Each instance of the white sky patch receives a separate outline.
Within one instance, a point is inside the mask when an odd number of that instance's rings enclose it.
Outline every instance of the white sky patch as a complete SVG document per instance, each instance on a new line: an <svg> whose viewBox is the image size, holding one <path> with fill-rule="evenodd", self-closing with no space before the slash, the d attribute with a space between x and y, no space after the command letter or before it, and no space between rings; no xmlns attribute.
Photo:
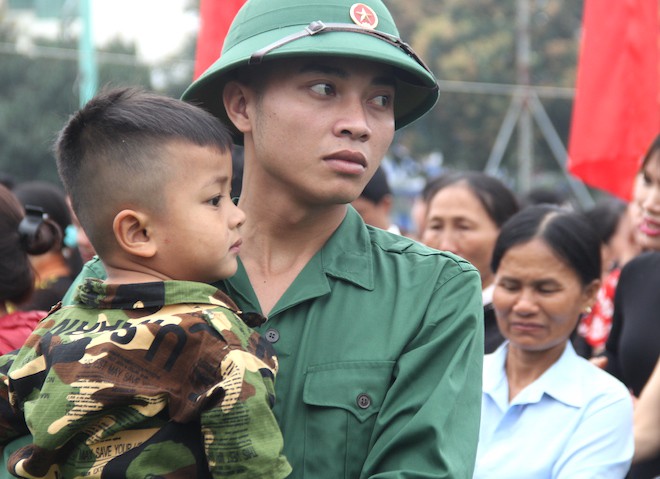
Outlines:
<svg viewBox="0 0 660 479"><path fill-rule="evenodd" d="M103 45L114 39L119 38L126 41L135 41L138 57L147 62L156 62L178 51L187 37L196 32L198 27L198 18L195 11L185 12L184 8L187 0L91 0L92 24L94 41L97 46Z"/></svg>

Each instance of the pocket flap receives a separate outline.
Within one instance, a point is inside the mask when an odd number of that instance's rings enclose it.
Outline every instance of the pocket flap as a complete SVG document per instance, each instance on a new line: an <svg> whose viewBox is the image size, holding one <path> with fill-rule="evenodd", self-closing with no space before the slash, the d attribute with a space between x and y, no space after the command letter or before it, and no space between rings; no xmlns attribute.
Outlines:
<svg viewBox="0 0 660 479"><path fill-rule="evenodd" d="M309 367L306 374L303 395L303 401L308 405L314 406L339 408L349 411L361 422L379 411L391 382L391 376L395 361L357 361L351 362L333 363Z"/></svg>

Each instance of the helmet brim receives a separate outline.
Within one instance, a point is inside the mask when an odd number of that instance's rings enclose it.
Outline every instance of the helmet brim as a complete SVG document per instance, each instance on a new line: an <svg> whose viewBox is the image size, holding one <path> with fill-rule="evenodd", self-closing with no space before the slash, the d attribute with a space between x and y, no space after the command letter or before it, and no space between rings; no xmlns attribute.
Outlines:
<svg viewBox="0 0 660 479"><path fill-rule="evenodd" d="M392 66L395 74L396 88L394 106L395 128L398 129L411 123L423 115L435 105L439 95L438 85L433 74L401 48L377 37L362 33L339 31L330 31L311 36L302 37L268 52L263 58L264 63L286 58L323 57L335 57L353 59L361 59ZM256 51L281 39L304 29L306 25L294 25L260 33L244 40L223 52L220 58L189 86L182 96L183 100L199 105L223 121L232 132L235 143L242 144L242 136L227 117L222 98L222 94L225 84L234 77L233 72L239 68L247 65L250 58Z"/></svg>

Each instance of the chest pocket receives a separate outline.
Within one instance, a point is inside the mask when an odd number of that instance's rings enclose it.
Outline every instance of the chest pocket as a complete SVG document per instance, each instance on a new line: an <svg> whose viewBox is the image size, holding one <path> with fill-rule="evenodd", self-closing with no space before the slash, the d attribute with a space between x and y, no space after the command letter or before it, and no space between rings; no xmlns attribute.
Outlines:
<svg viewBox="0 0 660 479"><path fill-rule="evenodd" d="M316 478L321 477L343 477L358 478L371 443L373 439L375 422L392 380L394 361L357 361L354 362L335 363L311 367L307 371L303 393L303 400L305 404L305 427L304 474L296 477Z"/></svg>

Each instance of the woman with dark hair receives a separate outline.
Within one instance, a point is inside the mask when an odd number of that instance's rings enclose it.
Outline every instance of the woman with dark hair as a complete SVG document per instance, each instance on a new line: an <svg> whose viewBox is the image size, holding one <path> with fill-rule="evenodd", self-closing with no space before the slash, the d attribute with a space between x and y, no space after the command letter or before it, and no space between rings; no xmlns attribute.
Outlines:
<svg viewBox="0 0 660 479"><path fill-rule="evenodd" d="M543 478L625 478L633 455L632 399L622 383L576 354L569 339L579 318L593 303L600 284L601 267L600 240L595 232L580 214L546 205L528 207L515 215L503 225L492 255L492 269L495 274L493 300L498 326L507 341L484 359L482 411L479 445L474 478Z"/></svg>
<svg viewBox="0 0 660 479"><path fill-rule="evenodd" d="M28 302L22 305L20 309L27 310L38 309L47 311L61 300L81 268L82 264L78 251L66 245L64 236L58 242L53 244L50 250L41 255L30 257L35 274L35 290ZM70 210L63 190L54 184L43 181L28 181L16 185L12 191L24 207L32 206L39 209L64 232L69 231L72 226L72 220Z"/></svg>
<svg viewBox="0 0 660 479"><path fill-rule="evenodd" d="M636 240L644 252L628 262L622 269L615 296L611 331L605 346L604 360L606 370L621 380L632 392L635 396L639 396L652 373L660 355L660 134L652 143L642 160L641 166L635 180L632 203L637 209L635 228ZM660 475L660 453L635 463L631 469L630 479L639 479L654 478Z"/></svg>
<svg viewBox="0 0 660 479"><path fill-rule="evenodd" d="M38 322L45 316L47 312L37 310L21 311L17 309L29 300L34 288L34 280L32 268L28 255L42 254L60 241L61 235L56 224L44 219L40 213L30 210L27 216L17 198L6 188L0 185L0 354L4 354L21 346Z"/></svg>
<svg viewBox="0 0 660 479"><path fill-rule="evenodd" d="M423 231L420 238L421 242L435 249L450 251L467 260L479 270L482 282L482 298L484 305L485 353L493 352L504 340L497 327L492 306L493 277L490 267L492 250L502 224L519 209L517 200L512 191L496 178L477 171L463 171L444 174L430 182L424 193L424 200L427 205Z"/></svg>
<svg viewBox="0 0 660 479"><path fill-rule="evenodd" d="M632 210L633 206L615 197L605 197L598 200L595 205L585 212L585 218L594 229L601 240L602 276L602 284L597 295L597 299L592 311L582 317L578 327L578 335L575 339L574 345L580 346L582 355L588 358L602 353L611 328L614 300L614 296L622 268L629 260L639 253L639 249L634 238L634 233L632 223Z"/></svg>

